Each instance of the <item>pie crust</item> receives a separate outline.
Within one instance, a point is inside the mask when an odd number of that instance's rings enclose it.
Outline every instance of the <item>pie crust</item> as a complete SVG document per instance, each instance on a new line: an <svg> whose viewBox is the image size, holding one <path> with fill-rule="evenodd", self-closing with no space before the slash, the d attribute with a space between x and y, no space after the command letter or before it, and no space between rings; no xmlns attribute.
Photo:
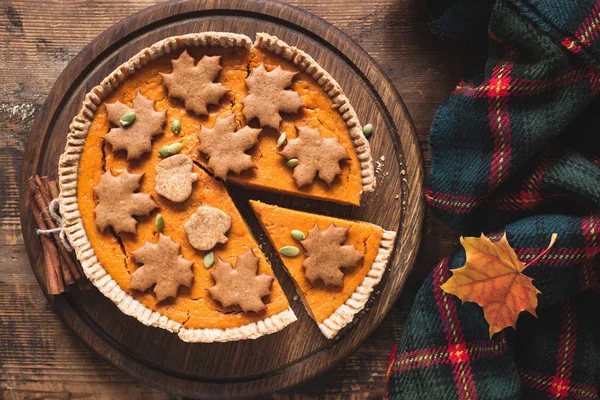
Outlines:
<svg viewBox="0 0 600 400"><path fill-rule="evenodd" d="M385 272L393 248L396 232L384 230L383 235L376 258L367 274L362 282L346 301L327 318L318 324L318 327L325 336L330 339L336 336L339 331L347 325L352 322L357 313L364 309L371 294L375 287L381 280Z"/></svg>
<svg viewBox="0 0 600 400"><path fill-rule="evenodd" d="M222 329L190 329L147 307L123 290L101 265L90 242L84 227L78 203L77 192L79 164L89 130L95 114L105 99L129 77L148 63L177 49L189 47L233 47L251 49L252 40L245 35L219 32L205 32L166 38L141 51L114 71L86 95L79 113L71 123L64 152L59 161L60 206L64 221L64 228L68 239L72 245L87 277L103 294L114 302L122 312L137 319L145 325L159 327L178 334L182 340L190 342L221 342L255 338L279 331L297 319L291 308L285 310L262 320L237 327ZM292 62L313 77L320 87L326 91L339 111L347 126L361 166L362 190L368 192L373 191L375 187L373 163L369 144L362 132L362 128L355 112L337 82L307 54L268 34L260 33L256 36L255 46L266 49ZM332 337L344 326L351 321L356 312L364 307L372 289L381 279L393 241L393 233L388 233L387 247L382 247L368 276L350 299L329 318L319 325L326 336Z"/></svg>

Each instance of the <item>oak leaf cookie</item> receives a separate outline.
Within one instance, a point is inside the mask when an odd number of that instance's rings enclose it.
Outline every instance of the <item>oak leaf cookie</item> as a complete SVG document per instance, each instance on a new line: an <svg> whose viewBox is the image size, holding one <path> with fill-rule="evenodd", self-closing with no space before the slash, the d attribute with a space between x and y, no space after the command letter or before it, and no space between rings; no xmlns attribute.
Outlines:
<svg viewBox="0 0 600 400"><path fill-rule="evenodd" d="M108 226L112 226L117 234L123 232L136 233L137 220L132 216L142 216L147 215L157 207L151 196L144 193L133 193L140 188L140 181L144 174L132 174L125 170L119 175L115 177L110 170L101 175L99 183L93 188L97 199L97 204L94 210L96 223L99 229L103 232Z"/></svg>
<svg viewBox="0 0 600 400"><path fill-rule="evenodd" d="M296 138L288 139L287 143L283 149L277 153L283 156L288 160L294 158L298 159L298 163L294 168L293 177L298 188L302 187L313 182L317 172L322 180L330 186L336 176L342 173L339 163L342 160L349 158L346 148L340 144L338 138L326 138L322 137L318 129L306 127L297 127L298 137Z"/></svg>
<svg viewBox="0 0 600 400"><path fill-rule="evenodd" d="M131 274L129 285L130 289L145 291L154 285L154 293L158 302L170 297L176 297L179 286L191 287L193 278L192 262L182 257L179 253L180 249L180 245L167 236L160 234L158 242L155 244L147 242L141 247L131 253L135 261L143 265Z"/></svg>
<svg viewBox="0 0 600 400"><path fill-rule="evenodd" d="M106 105L108 120L117 127L112 128L104 138L107 142L111 144L113 151L125 150L127 154L127 160L136 159L140 158L145 153L151 151L151 145L153 137L158 135L163 132L163 127L166 121L166 111L155 111L153 101L148 99L138 92L133 101L133 109L118 101Z"/></svg>
<svg viewBox="0 0 600 400"><path fill-rule="evenodd" d="M326 229L321 231L316 223L314 227L309 230L306 238L300 242L306 251L307 256L302 264L305 269L305 276L313 284L320 279L327 285L332 285L340 287L343 285L343 274L341 268L355 267L364 258L364 254L357 251L354 245L343 245L346 239L347 232L349 228L343 227L336 227L333 223Z"/></svg>
<svg viewBox="0 0 600 400"><path fill-rule="evenodd" d="M243 113L247 121L257 117L261 126L268 126L278 130L281 119L280 112L293 113L297 112L305 105L298 93L292 90L286 90L292 83L292 79L297 73L283 70L279 66L271 72L267 71L262 63L246 78L246 83L248 87L248 95L242 100L243 106Z"/></svg>
<svg viewBox="0 0 600 400"><path fill-rule="evenodd" d="M164 84L168 90L168 95L183 100L186 109L190 110L199 115L208 115L207 105L211 104L218 104L220 100L228 90L220 83L214 82L222 68L220 65L220 56L205 56L195 65L194 59L189 55L187 51L184 51L177 60L171 60L173 69L171 74L161 74Z"/></svg>
<svg viewBox="0 0 600 400"><path fill-rule="evenodd" d="M215 247L217 243L226 243L228 240L227 236L225 235L231 226L231 219L229 215L220 209L208 206L201 206L190 217L184 226L187 237L191 245L198 250L204 251L209 250Z"/></svg>
<svg viewBox="0 0 600 400"><path fill-rule="evenodd" d="M245 312L259 312L265 310L266 306L262 298L270 294L270 290L274 277L263 273L257 276L259 259L254 254L252 250L249 250L243 254L238 256L235 269L230 263L225 262L218 258L215 264L215 268L209 272L215 281L215 285L208 290L214 300L218 301L223 307L238 306Z"/></svg>
<svg viewBox="0 0 600 400"><path fill-rule="evenodd" d="M244 170L255 167L252 157L244 152L257 144L261 129L254 129L246 126L235 132L236 126L235 115L232 114L224 118L217 118L214 127L210 129L203 126L198 136L199 142L199 151L203 153L209 158L207 166L213 173L217 177L225 179L229 170L239 175Z"/></svg>
<svg viewBox="0 0 600 400"><path fill-rule="evenodd" d="M198 174L193 172L193 161L187 156L179 154L165 159L156 165L155 192L173 202L183 202L191 195L193 182L197 181L199 177Z"/></svg>

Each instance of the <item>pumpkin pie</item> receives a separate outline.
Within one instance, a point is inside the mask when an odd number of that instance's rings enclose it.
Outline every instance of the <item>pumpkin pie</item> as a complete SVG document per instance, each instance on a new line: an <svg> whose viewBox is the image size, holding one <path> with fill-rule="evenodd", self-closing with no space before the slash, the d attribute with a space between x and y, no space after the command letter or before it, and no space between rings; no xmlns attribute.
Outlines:
<svg viewBox="0 0 600 400"><path fill-rule="evenodd" d="M352 321L358 312L364 308L374 287L379 283L383 275L393 247L396 232L388 231L371 223L347 220L288 209L255 201L250 201L252 208L274 247L278 252L288 273L292 277L298 292L307 310L327 338L333 338L341 329Z"/></svg>
<svg viewBox="0 0 600 400"><path fill-rule="evenodd" d="M272 36L260 32L254 41L241 34L209 32L167 38L145 49L119 67L86 95L81 109L70 126L66 147L59 163L60 203L67 235L88 278L125 313L144 323L174 332L184 341L205 342L251 339L279 331L297 320L266 258L226 190L226 182L259 189L359 206L362 192L375 190L372 155L355 112L338 84L310 56ZM375 265L366 252L364 264Z"/></svg>

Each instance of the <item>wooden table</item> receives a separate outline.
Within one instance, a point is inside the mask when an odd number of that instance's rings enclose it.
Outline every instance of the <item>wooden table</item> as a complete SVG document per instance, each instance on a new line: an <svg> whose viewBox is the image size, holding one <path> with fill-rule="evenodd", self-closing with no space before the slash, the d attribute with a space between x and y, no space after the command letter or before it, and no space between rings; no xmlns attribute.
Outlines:
<svg viewBox="0 0 600 400"><path fill-rule="evenodd" d="M0 398L12 399L29 398L96 398L167 399L170 395L139 384L98 357L84 346L62 325L45 300L28 264L20 230L18 210L18 185L23 181L20 172L25 143L36 113L59 74L80 49L106 28L136 11L159 2L155 0L59 0L1 0L0 5L0 317ZM461 77L469 76L481 62L482 49L472 49L461 43L444 42L429 31L427 14L420 0L287 0L289 4L301 7L342 29L374 57L396 86L408 107L418 132L427 171L430 166L430 154L427 142L429 127L435 111ZM457 242L457 235L432 215L427 216L420 255L401 299L379 328L358 351L324 375L286 392L273 394L273 398L324 398L339 394L352 394L353 398L379 398L383 396L386 369L390 350L400 337L406 313L419 284L436 262L451 251Z"/></svg>

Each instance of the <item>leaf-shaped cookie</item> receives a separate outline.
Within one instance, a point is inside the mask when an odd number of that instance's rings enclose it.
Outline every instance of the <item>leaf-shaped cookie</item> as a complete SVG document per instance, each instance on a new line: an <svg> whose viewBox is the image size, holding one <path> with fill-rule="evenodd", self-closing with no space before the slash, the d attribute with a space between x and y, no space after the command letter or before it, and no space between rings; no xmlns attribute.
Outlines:
<svg viewBox="0 0 600 400"><path fill-rule="evenodd" d="M340 144L338 138L326 138L322 137L318 129L306 127L297 127L298 137L289 139L283 150L278 153L287 159L298 158L298 163L294 168L293 177L298 188L302 187L312 182L318 172L320 178L329 185L332 183L336 176L342 173L339 163L342 160L349 158L346 148Z"/></svg>
<svg viewBox="0 0 600 400"><path fill-rule="evenodd" d="M312 284L321 279L325 285L332 285L340 287L343 285L343 275L342 268L355 267L364 258L364 254L357 251L354 245L342 245L346 240L347 232L349 228L343 227L336 227L333 223L326 229L321 231L316 223L314 227L309 230L306 239L302 240L301 243L305 250L307 256L302 264L305 269L305 276Z"/></svg>
<svg viewBox="0 0 600 400"><path fill-rule="evenodd" d="M224 118L218 117L212 130L203 126L198 136L200 152L206 154L209 159L208 166L215 176L225 179L229 171L239 174L243 171L249 168L256 167L252 157L244 152L257 144L261 129L254 129L246 126L235 132L236 126L235 115L232 114Z"/></svg>
<svg viewBox="0 0 600 400"><path fill-rule="evenodd" d="M213 299L219 302L223 307L238 306L245 312L259 312L265 310L267 305L261 299L270 294L270 290L274 277L263 273L257 276L259 259L254 254L252 250L248 250L247 252L237 257L237 261L235 269L230 264L218 258L215 264L215 268L209 272L215 281L215 285L208 289Z"/></svg>
<svg viewBox="0 0 600 400"><path fill-rule="evenodd" d="M125 150L127 154L127 160L137 159L145 153L151 151L151 145L153 137L158 135L163 132L163 127L166 121L166 111L155 111L153 101L148 99L139 92L133 100L133 109L118 101L110 104L106 104L107 113L109 121L117 127L112 128L105 137L106 141L111 144L113 151ZM135 118L131 121L124 121L123 117L127 115L132 118Z"/></svg>
<svg viewBox="0 0 600 400"><path fill-rule="evenodd" d="M193 277L192 262L182 257L179 253L180 249L180 245L167 236L160 234L158 242L155 244L147 242L141 247L131 253L136 262L144 264L134 272L131 276L128 288L144 291L148 289L154 285L154 292L159 302L167 298L176 296L179 286L191 287Z"/></svg>
<svg viewBox="0 0 600 400"><path fill-rule="evenodd" d="M132 174L125 170L119 175L115 177L110 170L101 175L99 183L94 188L94 192L97 198L97 205L95 208L95 218L98 228L103 232L108 226L112 226L116 233L126 232L135 233L137 222L133 217L147 215L158 206L149 194L141 193L133 193L140 188L140 181L144 174Z"/></svg>
<svg viewBox="0 0 600 400"><path fill-rule="evenodd" d="M286 90L292 83L292 79L297 73L283 70L279 66L272 71L267 71L262 63L255 69L254 69L246 80L248 88L248 94L243 100L243 114L248 121L257 117L261 126L268 126L278 130L281 119L280 112L297 113L304 104L298 93L292 90Z"/></svg>
<svg viewBox="0 0 600 400"><path fill-rule="evenodd" d="M220 65L220 56L205 56L195 65L194 59L189 55L187 51L184 51L177 60L172 60L172 65L173 69L171 74L161 74L163 79L163 84L167 87L169 96L184 100L185 108L199 115L204 115L208 114L207 106L210 104L218 104L220 99L229 90L220 83L214 82L222 68Z"/></svg>

